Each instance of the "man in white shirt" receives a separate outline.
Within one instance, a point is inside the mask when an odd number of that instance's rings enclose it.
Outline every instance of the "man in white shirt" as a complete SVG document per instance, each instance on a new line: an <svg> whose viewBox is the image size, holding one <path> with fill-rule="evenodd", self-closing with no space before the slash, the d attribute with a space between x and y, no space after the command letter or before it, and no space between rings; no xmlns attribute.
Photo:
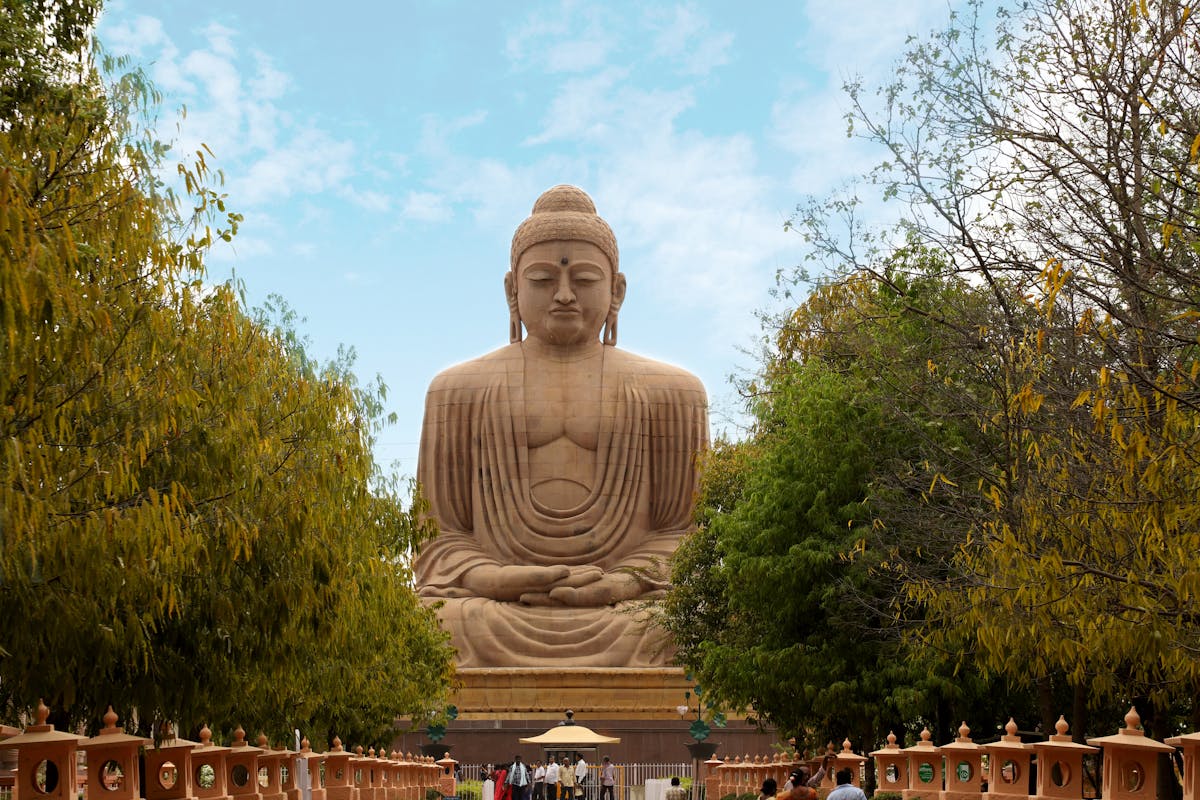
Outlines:
<svg viewBox="0 0 1200 800"><path fill-rule="evenodd" d="M545 800L545 786L546 766L540 762L535 762L533 792L533 796L532 800Z"/></svg>
<svg viewBox="0 0 1200 800"><path fill-rule="evenodd" d="M545 778L545 800L558 800L558 791L559 775L560 769L555 758L551 756L546 767Z"/></svg>
<svg viewBox="0 0 1200 800"><path fill-rule="evenodd" d="M586 783L588 776L588 764L582 754L577 754L578 758L574 770L575 782L579 796L586 796Z"/></svg>

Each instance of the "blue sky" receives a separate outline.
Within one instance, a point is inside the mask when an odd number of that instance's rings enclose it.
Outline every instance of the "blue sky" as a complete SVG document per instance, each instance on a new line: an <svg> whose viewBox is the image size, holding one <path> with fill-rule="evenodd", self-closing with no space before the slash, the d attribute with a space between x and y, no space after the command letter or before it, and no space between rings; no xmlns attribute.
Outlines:
<svg viewBox="0 0 1200 800"><path fill-rule="evenodd" d="M885 80L907 37L944 24L946 0L664 3L626 2L393 2L260 0L109 0L98 30L105 47L142 65L166 97L158 129L183 154L207 143L225 173L230 205L246 216L238 238L210 254L210 278L220 281L236 270L253 305L278 292L305 320L300 326L315 356L327 360L341 344L355 348L360 379L382 375L399 422L381 434L376 456L405 476L414 473L425 388L439 370L507 343L507 314L502 287L512 234L542 190L570 182L589 192L617 235L629 287L620 322L620 346L686 367L701 377L711 397L713 430L736 432L738 400L726 377L755 365L747 354L762 333L753 311L770 307L775 272L801 262L804 242L782 228L798 202L824 195L869 167L882 154L845 134L843 80L860 74L869 84Z"/></svg>

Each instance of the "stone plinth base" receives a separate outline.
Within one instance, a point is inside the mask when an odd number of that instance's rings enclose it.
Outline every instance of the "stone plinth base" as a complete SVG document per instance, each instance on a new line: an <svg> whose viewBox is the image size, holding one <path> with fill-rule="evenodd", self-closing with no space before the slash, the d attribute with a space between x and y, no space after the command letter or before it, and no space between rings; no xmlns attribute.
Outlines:
<svg viewBox="0 0 1200 800"><path fill-rule="evenodd" d="M562 720L566 710L573 710L583 725L583 718L680 719L675 707L685 703L685 694L691 687L680 668L620 669L619 668L497 668L463 669L458 672L461 686L452 702L458 707L461 720L484 719L543 719L553 723Z"/></svg>
<svg viewBox="0 0 1200 800"><path fill-rule="evenodd" d="M561 751L580 751L593 766L606 754L617 764L648 763L691 764L693 760L687 746L694 742L688 732L691 719L681 719L676 713L675 720L618 719L576 716L577 722L605 735L621 738L620 743L591 748L569 747ZM526 763L545 760L547 751L535 745L520 744L518 740L542 734L554 723L543 719L531 720L460 720L448 723L445 741L455 761L466 764L508 763L519 753ZM714 728L710 740L717 745L716 758L750 755L774 755L772 745L779 740L774 732L762 732L740 720L730 722L726 728ZM401 752L416 752L428 739L421 730L397 736L392 745ZM559 748L552 752L561 758Z"/></svg>
<svg viewBox="0 0 1200 800"><path fill-rule="evenodd" d="M621 742L583 753L593 764L606 754L618 763L688 763L692 760L686 745L694 742L687 729L695 717L695 697L691 696L692 710L682 718L676 708L690 701L684 695L693 687L679 668L620 669L616 668L488 668L459 670L461 685L452 700L459 710L459 717L447 725L445 743L452 745L454 758L464 764L509 762L519 752L527 763L546 758L542 748L518 743L518 739L537 736L564 719L565 710L575 711L574 721L604 735L622 738ZM714 728L710 740L717 744L717 758L748 754L770 754L777 737L773 731L762 732L743 721L733 721L724 729ZM394 744L401 752L416 751L428 741L421 730L400 735Z"/></svg>

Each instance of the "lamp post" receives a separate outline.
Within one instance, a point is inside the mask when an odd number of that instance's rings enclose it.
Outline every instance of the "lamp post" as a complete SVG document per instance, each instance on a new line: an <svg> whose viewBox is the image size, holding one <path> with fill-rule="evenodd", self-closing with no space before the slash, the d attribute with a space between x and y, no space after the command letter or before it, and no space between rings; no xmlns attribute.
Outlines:
<svg viewBox="0 0 1200 800"><path fill-rule="evenodd" d="M703 704L700 687L696 686L695 690L696 698L696 718L691 723L688 730L695 741L686 744L687 748L692 757L693 797L699 798L700 789L703 785L700 770L700 764L712 758L718 746L716 743L706 741L711 732L711 728L703 719ZM685 703L675 707L681 718L686 720L691 710L690 700L692 695L692 691L685 691Z"/></svg>

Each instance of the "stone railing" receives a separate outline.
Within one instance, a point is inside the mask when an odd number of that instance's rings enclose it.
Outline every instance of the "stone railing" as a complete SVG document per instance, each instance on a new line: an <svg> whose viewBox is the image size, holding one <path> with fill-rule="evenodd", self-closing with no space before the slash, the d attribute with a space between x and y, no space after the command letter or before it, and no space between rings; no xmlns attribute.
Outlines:
<svg viewBox="0 0 1200 800"><path fill-rule="evenodd" d="M127 734L116 725L117 716L110 708L104 718L105 727L93 738L57 731L47 723L48 709L39 703L36 723L15 736L0 740L0 748L17 751L11 800L76 800L80 793L90 800L334 800L424 800L430 789L448 798L456 795L453 758L440 759L359 747L347 751L336 736L328 752L314 752L306 738L298 751L270 747L264 734L257 737L257 745L249 744L239 726L229 747L213 744L208 727L201 729L199 743L171 735L158 742ZM85 777L79 774L82 752ZM145 786L141 786L140 774L145 774Z"/></svg>
<svg viewBox="0 0 1200 800"><path fill-rule="evenodd" d="M1200 731L1159 742L1144 735L1137 712L1131 708L1117 734L1089 739L1087 745L1073 742L1065 719L1060 716L1055 733L1043 741L1025 743L1017 733L1017 726L1011 718L999 740L979 745L970 738L970 730L964 722L956 739L941 746L933 745L929 731L923 730L917 743L903 748L891 732L884 746L864 756L853 752L849 739L843 742L842 751L826 750L832 761L818 791L822 797L835 787L835 773L848 768L853 785L861 785L865 762L874 760L879 792L897 793L905 800L1076 800L1099 795L1107 800L1150 800L1156 796L1160 754L1182 751L1182 800L1200 800ZM773 778L781 790L792 770L805 764L814 775L820 760L802 760L777 754L770 756L741 756L707 761L704 782L706 800L751 794L757 797L765 779ZM1083 758L1103 751L1100 787L1085 784Z"/></svg>

